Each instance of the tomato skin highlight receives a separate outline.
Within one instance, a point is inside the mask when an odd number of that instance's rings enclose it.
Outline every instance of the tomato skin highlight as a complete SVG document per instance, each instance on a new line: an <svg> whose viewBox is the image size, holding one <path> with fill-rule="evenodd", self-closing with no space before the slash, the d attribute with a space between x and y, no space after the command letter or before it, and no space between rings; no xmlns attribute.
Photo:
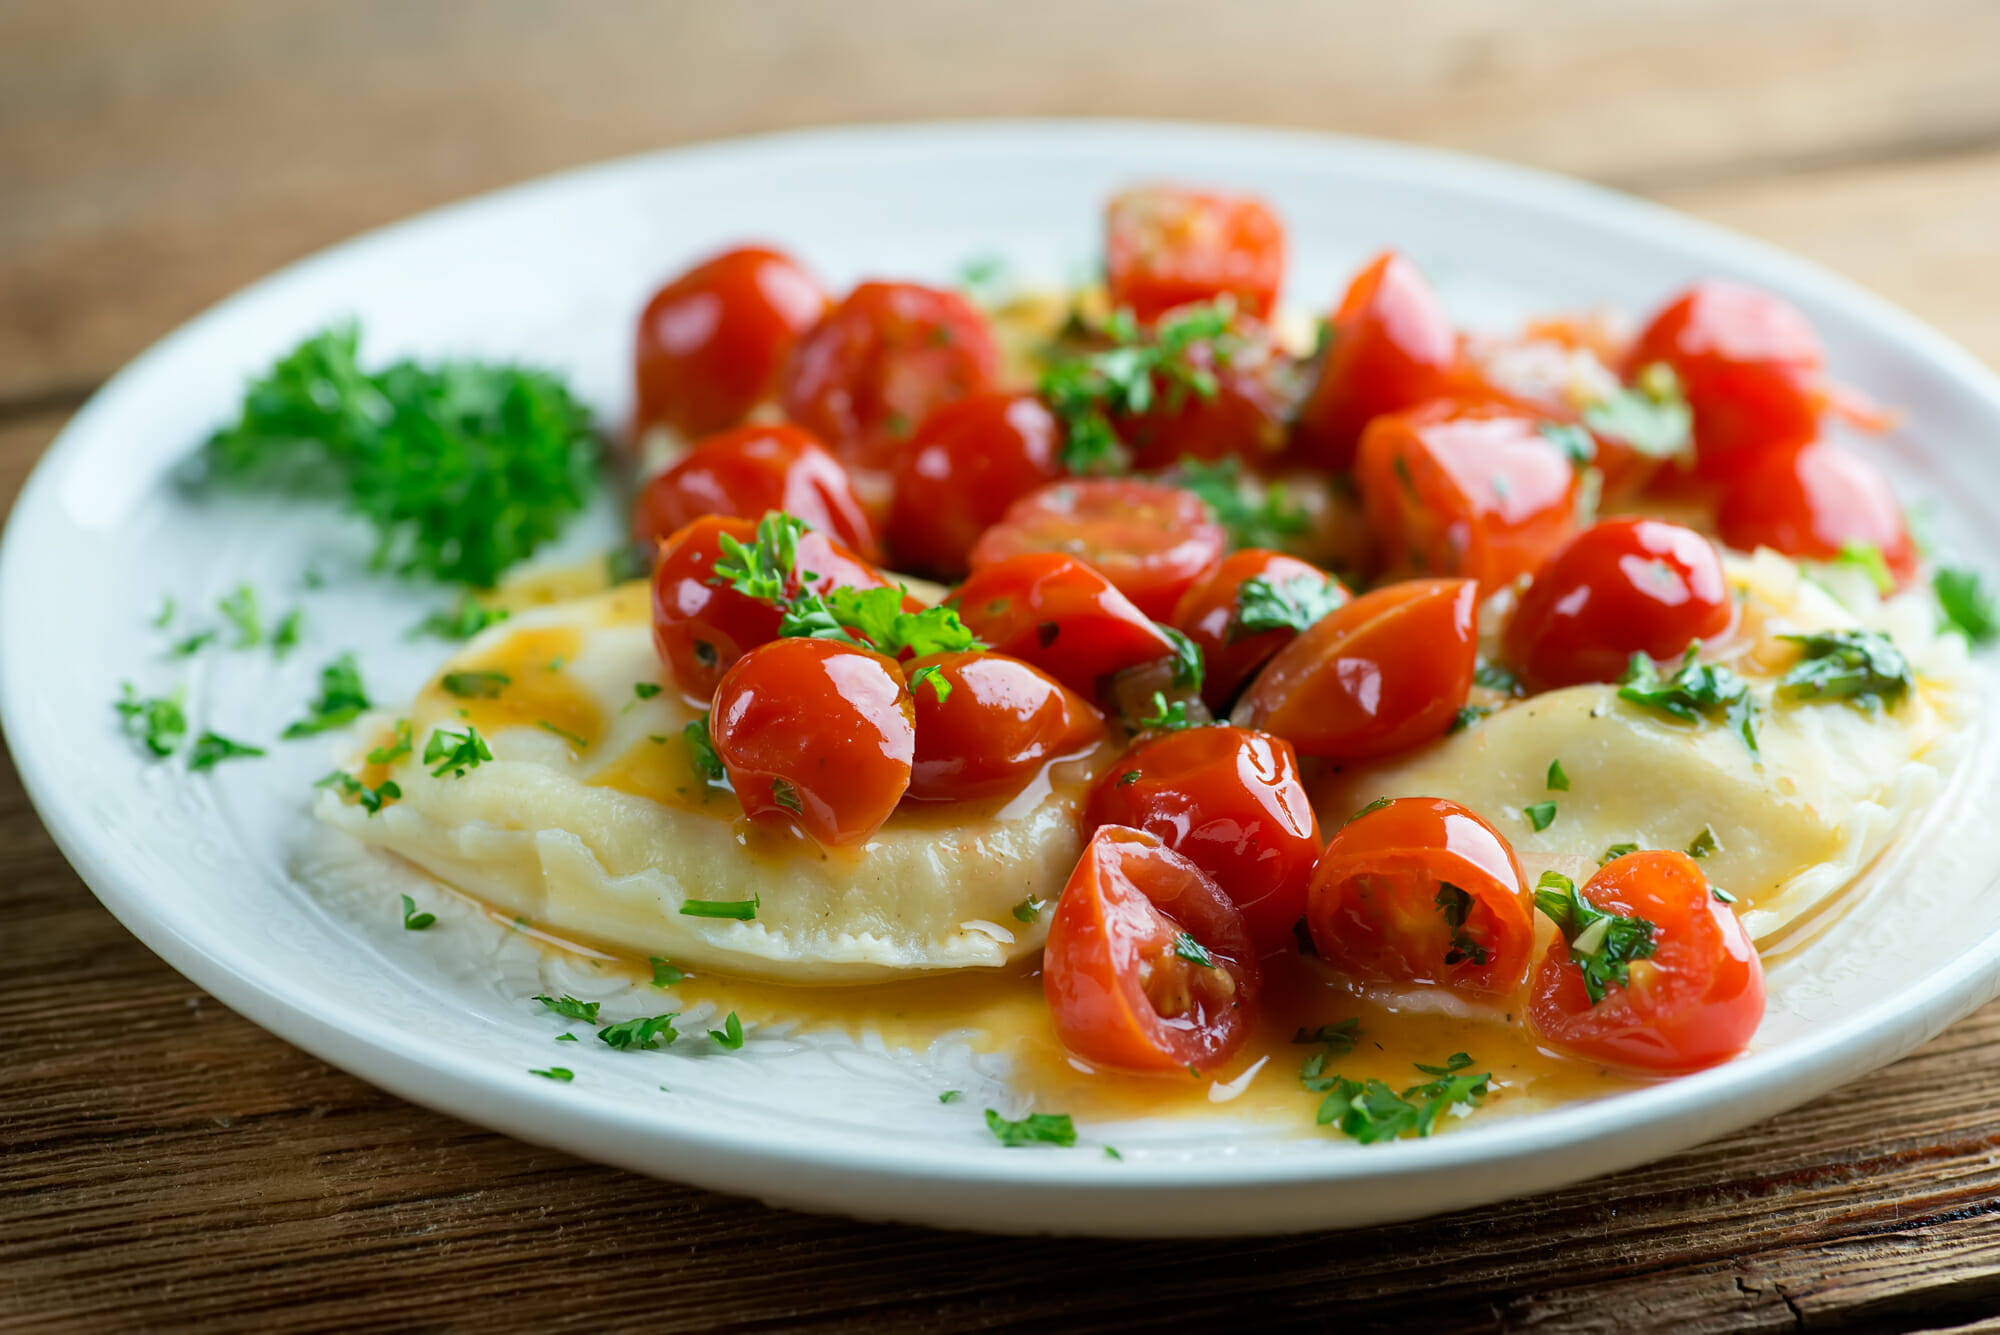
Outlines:
<svg viewBox="0 0 2000 1335"><path fill-rule="evenodd" d="M1467 807L1441 798L1401 798L1353 818L1331 837L1310 881L1307 919L1320 958L1353 978L1397 984L1434 985L1465 993L1492 995L1513 993L1527 977L1535 938L1531 897L1525 876L1507 839ZM1463 917L1455 928L1439 898L1448 886L1464 892Z"/></svg>
<svg viewBox="0 0 2000 1335"><path fill-rule="evenodd" d="M663 286L651 297L638 322L635 357L636 407L632 431L635 438L660 425L691 438L736 426L756 406L775 397L779 374L797 338L821 318L828 306L827 294L805 269L784 253L764 247L741 247L709 258Z"/></svg>
<svg viewBox="0 0 2000 1335"><path fill-rule="evenodd" d="M1061 426L1047 407L1033 395L998 393L977 394L937 410L922 425L897 464L888 533L900 567L948 578L964 573L974 544L1016 501L1060 477Z"/></svg>
<svg viewBox="0 0 2000 1335"><path fill-rule="evenodd" d="M1320 851L1318 822L1301 782L1294 750L1280 738L1218 725L1163 734L1135 745L1097 784L1086 807L1087 825L1135 827L1154 835L1205 872L1240 910L1256 947L1266 952L1292 943L1294 926L1304 912L1306 886Z"/></svg>
<svg viewBox="0 0 2000 1335"><path fill-rule="evenodd" d="M1278 652L1254 679L1232 713L1232 722L1286 738L1300 754L1352 760L1391 754L1444 734L1466 701L1476 668L1478 587L1474 580L1412 580L1379 588L1335 610Z"/></svg>
<svg viewBox="0 0 2000 1335"><path fill-rule="evenodd" d="M934 667L951 688L942 702L927 682L915 687L916 748L907 797L917 800L962 800L1011 794L1023 788L1044 766L1061 757L1075 755L1102 740L1107 731L1103 716L1089 703L1031 664L996 653L944 653L913 659L904 666L910 680L924 667Z"/></svg>
<svg viewBox="0 0 2000 1335"><path fill-rule="evenodd" d="M1526 1014L1538 1041L1568 1056L1656 1074L1683 1074L1726 1061L1746 1048L1765 1012L1766 992L1763 966L1746 931L1730 906L1715 899L1698 863L1679 851L1649 850L1626 855L1602 867L1581 889L1581 896L1598 909L1655 923L1654 954L1629 964L1630 987L1609 986L1602 1001L1593 1006L1568 947L1558 935L1535 969Z"/></svg>
<svg viewBox="0 0 2000 1335"><path fill-rule="evenodd" d="M1141 322L1149 322L1175 307L1229 295L1244 313L1260 320L1268 318L1276 302L1286 259L1283 227L1267 205L1256 198L1163 185L1131 187L1112 197L1106 207L1106 271L1111 305L1127 307Z"/></svg>
<svg viewBox="0 0 2000 1335"><path fill-rule="evenodd" d="M829 451L811 433L790 424L742 426L705 438L677 463L651 480L643 489L635 506L633 533L640 543L656 543L705 515L724 515L756 520L772 510L794 515L872 562L880 560L880 547L873 525L855 493L851 477Z"/></svg>
<svg viewBox="0 0 2000 1335"><path fill-rule="evenodd" d="M1029 552L977 569L952 596L964 624L993 650L1029 662L1085 698L1093 697L1100 679L1123 669L1173 656L1174 643L1098 570L1082 561L1056 552Z"/></svg>
<svg viewBox="0 0 2000 1335"><path fill-rule="evenodd" d="M1872 545L1879 550L1898 588L1907 586L1916 573L1919 559L1901 508L1886 477L1863 454L1835 441L1816 441L1800 447L1765 452L1726 484L1717 512L1717 529L1725 544L1747 551L1763 545L1790 556L1831 561L1849 544Z"/></svg>
<svg viewBox="0 0 2000 1335"><path fill-rule="evenodd" d="M1581 533L1545 563L1521 598L1503 637L1508 659L1537 690L1619 678L1635 652L1662 661L1678 658L1690 644L1725 632L1731 621L1730 593L1719 553L1708 539L1691 529L1659 520L1627 517L1602 521Z"/></svg>
<svg viewBox="0 0 2000 1335"><path fill-rule="evenodd" d="M1206 668L1202 696L1212 711L1219 713L1227 708L1242 686L1266 661L1297 636L1294 630L1282 628L1243 634L1236 621L1236 604L1242 585L1253 577L1279 587L1301 579L1339 587L1333 578L1306 561L1270 549L1247 548L1231 553L1206 571L1175 604L1170 624L1193 640L1203 651Z"/></svg>
<svg viewBox="0 0 2000 1335"><path fill-rule="evenodd" d="M1028 552L1058 552L1083 560L1101 572L1149 619L1165 620L1194 580L1227 552L1228 535L1196 495L1178 487L1127 479L1077 478L1054 482L1020 499L975 543L969 558L975 572Z"/></svg>
<svg viewBox="0 0 2000 1335"><path fill-rule="evenodd" d="M1093 835L1056 905L1043 958L1043 985L1053 1023L1066 1048L1091 1062L1127 1070L1185 1075L1187 1069L1208 1070L1224 1062L1245 1042L1254 1024L1262 980L1255 949L1235 907L1196 866L1142 831L1106 825ZM1202 967L1175 953L1175 940L1184 932L1205 950L1214 967Z"/></svg>
<svg viewBox="0 0 2000 1335"><path fill-rule="evenodd" d="M753 817L787 821L827 848L865 842L893 812L909 783L915 746L915 707L898 665L883 655L828 640L785 637L751 649L730 669L717 689L710 724L712 740L745 813Z"/></svg>
<svg viewBox="0 0 2000 1335"><path fill-rule="evenodd" d="M1450 392L1457 361L1457 338L1441 302L1414 265L1392 250L1377 257L1355 277L1329 322L1331 342L1322 359L1317 379L1299 409L1293 432L1293 446L1301 460L1340 472L1351 465L1364 428L1375 416L1412 407Z"/></svg>

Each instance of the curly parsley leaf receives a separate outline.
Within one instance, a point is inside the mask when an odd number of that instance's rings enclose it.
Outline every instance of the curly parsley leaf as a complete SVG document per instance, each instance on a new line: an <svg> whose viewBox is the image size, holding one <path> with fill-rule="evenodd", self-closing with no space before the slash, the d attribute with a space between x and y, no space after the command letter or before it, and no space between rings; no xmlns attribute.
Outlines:
<svg viewBox="0 0 2000 1335"><path fill-rule="evenodd" d="M1641 369L1630 385L1583 409L1584 424L1600 435L1621 442L1635 451L1652 458L1669 458L1686 455L1693 449L1692 415L1681 381L1670 365L1655 362Z"/></svg>
<svg viewBox="0 0 2000 1335"><path fill-rule="evenodd" d="M1747 682L1725 666L1696 663L1696 649L1691 645L1680 667L1671 678L1661 678L1651 658L1635 653L1620 681L1619 699L1658 710L1684 722L1699 722L1720 715L1727 726L1738 735L1753 756L1760 755L1756 734L1757 707Z"/></svg>
<svg viewBox="0 0 2000 1335"><path fill-rule="evenodd" d="M1626 987L1630 962L1652 956L1656 926L1647 919L1605 913L1585 900L1573 882L1559 872L1543 872L1533 896L1536 905L1559 929L1570 948L1570 959L1580 968L1585 989L1593 1006L1602 1001L1610 986Z"/></svg>
<svg viewBox="0 0 2000 1335"><path fill-rule="evenodd" d="M1325 1024L1311 1030L1301 1028L1295 1032L1292 1042L1299 1045L1321 1045L1325 1050L1308 1058L1305 1065L1304 1079L1318 1078L1325 1061L1332 1057L1344 1056L1352 1051L1361 1036L1359 1019L1350 1018Z"/></svg>
<svg viewBox="0 0 2000 1335"><path fill-rule="evenodd" d="M1282 482L1264 482L1246 476L1235 457L1210 462L1184 456L1165 479L1197 495L1228 534L1234 548L1275 548L1309 529L1311 520L1306 511L1292 502L1289 491Z"/></svg>
<svg viewBox="0 0 2000 1335"><path fill-rule="evenodd" d="M592 1024L596 1023L601 1006L601 1002L587 1002L565 994L558 997L538 995L533 998L546 1010L566 1019Z"/></svg>
<svg viewBox="0 0 2000 1335"><path fill-rule="evenodd" d="M1801 646L1803 657L1779 681L1777 691L1780 698L1793 701L1849 700L1871 712L1895 705L1908 694L1915 682L1906 658L1888 636L1876 631L1845 630L1803 635L1787 635L1779 638Z"/></svg>
<svg viewBox="0 0 2000 1335"><path fill-rule="evenodd" d="M1983 586L1979 572L1958 568L1941 568L1933 575L1933 590L1941 609L1944 629L1957 632L1974 646L1985 646L2000 638L2000 604Z"/></svg>
<svg viewBox="0 0 2000 1335"><path fill-rule="evenodd" d="M1345 589L1331 577L1302 574L1276 583L1258 575L1238 585L1226 639L1233 641L1268 630L1288 629L1303 632L1348 601Z"/></svg>
<svg viewBox="0 0 2000 1335"><path fill-rule="evenodd" d="M608 1025L598 1030L597 1037L608 1046L621 1051L636 1051L660 1047L674 1042L679 1037L672 1022L679 1017L678 1011L650 1017L641 1017Z"/></svg>
<svg viewBox="0 0 2000 1335"><path fill-rule="evenodd" d="M182 701L182 692L178 687L171 695L160 697L140 697L130 682L122 682L120 699L112 703L120 718L122 729L127 736L142 746L154 757L166 757L178 750L186 735L188 725Z"/></svg>
<svg viewBox="0 0 2000 1335"><path fill-rule="evenodd" d="M988 1128L1001 1145L1012 1148L1042 1145L1073 1147L1078 1138L1071 1116L1065 1114L1033 1114L1018 1120L1006 1119L996 1109L987 1108L984 1115Z"/></svg>
<svg viewBox="0 0 2000 1335"><path fill-rule="evenodd" d="M417 931L427 929L436 922L435 914L428 912L418 912L413 897L404 893L401 897L404 930Z"/></svg>
<svg viewBox="0 0 2000 1335"><path fill-rule="evenodd" d="M322 669L320 697L308 706L308 715L285 728L281 736L290 739L313 735L347 725L371 706L354 657L350 652L342 655Z"/></svg>
<svg viewBox="0 0 2000 1335"><path fill-rule="evenodd" d="M372 788L363 783L353 774L345 770L335 770L316 782L315 788L334 788L339 790L344 801L361 806L371 816L379 813L383 806L402 796L400 786L393 781L385 781L377 787Z"/></svg>
<svg viewBox="0 0 2000 1335"><path fill-rule="evenodd" d="M267 753L263 748L233 740L211 731L204 731L196 740L189 753L189 770L204 771L225 760L260 757Z"/></svg>
<svg viewBox="0 0 2000 1335"><path fill-rule="evenodd" d="M1433 1133L1438 1120L1454 1106L1475 1106L1489 1093L1491 1073L1470 1073L1473 1060L1466 1052L1452 1054L1442 1066L1416 1064L1417 1071L1433 1078L1397 1092L1380 1079L1360 1081L1322 1074L1305 1080L1306 1087L1314 1092L1327 1091L1316 1116L1320 1125L1332 1125L1358 1142L1367 1144L1414 1135L1425 1138Z"/></svg>
<svg viewBox="0 0 2000 1335"><path fill-rule="evenodd" d="M1190 395L1209 400L1219 391L1213 365L1226 365L1236 350L1230 330L1235 303L1226 296L1213 302L1188 306L1167 315L1149 332L1121 308L1097 332L1110 346L1054 359L1042 375L1037 391L1066 429L1062 460L1067 471L1081 475L1124 472L1131 456L1115 430L1117 421L1145 414L1159 404L1172 412Z"/></svg>
<svg viewBox="0 0 2000 1335"><path fill-rule="evenodd" d="M433 730L421 758L424 765L435 766L430 771L433 777L442 777L449 771L455 778L463 778L469 770L494 758L485 740L469 723L462 733L444 729Z"/></svg>

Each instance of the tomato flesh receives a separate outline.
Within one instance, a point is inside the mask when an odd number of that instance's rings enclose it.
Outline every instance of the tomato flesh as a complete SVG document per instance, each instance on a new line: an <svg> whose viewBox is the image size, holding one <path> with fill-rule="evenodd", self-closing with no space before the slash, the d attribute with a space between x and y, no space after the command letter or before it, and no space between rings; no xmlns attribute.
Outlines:
<svg viewBox="0 0 2000 1335"><path fill-rule="evenodd" d="M1236 619L1242 586L1253 578L1280 589L1296 586L1339 591L1338 582L1313 565L1284 553L1258 548L1246 548L1232 553L1204 573L1176 604L1170 623L1202 648L1206 668L1202 695L1212 711L1224 711L1244 684L1266 661L1296 637L1297 630L1281 628L1245 633Z"/></svg>
<svg viewBox="0 0 2000 1335"><path fill-rule="evenodd" d="M973 546L969 559L975 571L1030 552L1059 552L1085 561L1103 573L1145 616L1164 621L1200 573L1220 559L1228 547L1228 535L1197 496L1181 488L1136 480L1107 478L1059 480L1020 499Z"/></svg>
<svg viewBox="0 0 2000 1335"><path fill-rule="evenodd" d="M908 796L920 800L961 800L1011 795L1025 786L1043 767L1060 758L1077 755L1102 740L1107 730L1102 716L1092 705L1031 664L996 653L944 653L912 659L904 668L912 681L923 668L933 668L950 689L942 701L928 681L915 686L916 745Z"/></svg>
<svg viewBox="0 0 2000 1335"><path fill-rule="evenodd" d="M1717 514L1718 532L1727 545L1746 551L1765 546L1790 556L1830 561L1851 545L1872 546L1879 550L1897 586L1906 586L1917 572L1918 552L1895 494L1886 478L1863 454L1833 441L1817 441L1797 448L1767 451L1726 484Z"/></svg>
<svg viewBox="0 0 2000 1335"><path fill-rule="evenodd" d="M1169 468L1184 459L1212 460L1233 457L1256 463L1274 460L1286 445L1287 396L1282 383L1289 365L1262 328L1237 320L1231 331L1227 356L1219 355L1215 343L1200 341L1187 350L1186 362L1213 377L1214 393L1206 395L1154 378L1154 405L1144 412L1119 416L1113 424L1121 440L1131 449L1135 467L1151 470Z"/></svg>
<svg viewBox="0 0 2000 1335"><path fill-rule="evenodd" d="M1174 307L1229 296L1241 311L1260 320L1270 316L1284 271L1285 245L1283 227L1267 205L1254 198L1161 185L1130 188L1112 197L1106 210L1106 268L1110 302L1130 309L1140 321L1151 321Z"/></svg>
<svg viewBox="0 0 2000 1335"><path fill-rule="evenodd" d="M873 524L856 495L851 478L833 455L807 431L788 424L738 427L700 441L687 456L646 484L635 507L633 534L640 543L655 544L695 520L711 514L755 520L774 510L800 518L872 562L881 555Z"/></svg>
<svg viewBox="0 0 2000 1335"><path fill-rule="evenodd" d="M985 392L938 409L921 426L896 468L888 532L900 568L952 578L967 570L969 554L979 539L1015 502L1060 476L1061 426L1048 408L1032 395Z"/></svg>
<svg viewBox="0 0 2000 1335"><path fill-rule="evenodd" d="M1054 552L1028 552L979 568L952 596L964 624L995 651L1025 660L1085 697L1094 697L1100 679L1127 668L1171 657L1175 647L1169 638L1098 570L1080 560Z"/></svg>

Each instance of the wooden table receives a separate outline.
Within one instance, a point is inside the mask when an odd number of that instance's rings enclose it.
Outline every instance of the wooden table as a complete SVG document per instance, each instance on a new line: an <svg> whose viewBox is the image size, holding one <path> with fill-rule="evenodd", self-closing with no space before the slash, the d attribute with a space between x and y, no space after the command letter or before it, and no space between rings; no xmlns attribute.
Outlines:
<svg viewBox="0 0 2000 1335"><path fill-rule="evenodd" d="M423 207L577 162L718 135L824 122L1033 113L1179 116L1346 130L1479 151L1601 180L1771 239L1844 271L2000 362L2000 6L1989 0L1822 0L1812 3L1405 0L1402 4L970 3L501 4L338 0L15 0L0 9L0 496L10 497L67 416L120 364L185 318L277 264ZM2000 1006L1979 1013L1893 1068L1725 1142L1555 1195L1397 1228L1260 1242L1115 1244L973 1238L796 1215L576 1162L400 1103L274 1039L184 982L112 921L67 868L0 762L0 1016L0 1329L350 1329L372 1321L429 1328L842 1329L1190 1325L1257 1314L1271 1324L1572 1329L1954 1326L2000 1310Z"/></svg>

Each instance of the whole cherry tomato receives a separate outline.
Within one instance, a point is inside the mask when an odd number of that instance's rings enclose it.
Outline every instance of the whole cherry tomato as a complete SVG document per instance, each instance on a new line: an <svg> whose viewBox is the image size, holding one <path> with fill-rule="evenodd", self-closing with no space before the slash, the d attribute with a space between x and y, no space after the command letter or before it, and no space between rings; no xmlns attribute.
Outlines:
<svg viewBox="0 0 2000 1335"><path fill-rule="evenodd" d="M1232 721L1286 738L1301 754L1343 759L1363 759L1403 750L1444 734L1467 699L1476 666L1478 589L1474 580L1413 580L1376 589L1326 616L1280 651L1252 682L1232 714Z"/></svg>
<svg viewBox="0 0 2000 1335"><path fill-rule="evenodd" d="M653 426L666 426L689 438L706 435L740 423L753 407L776 396L778 375L797 338L824 315L829 300L817 281L790 257L765 247L745 247L724 252L692 268L654 293L640 318L637 333L635 438Z"/></svg>
<svg viewBox="0 0 2000 1335"><path fill-rule="evenodd" d="M1311 878L1307 919L1319 957L1354 978L1398 984L1436 985L1471 993L1510 994L1526 979L1535 939L1532 904L1524 874L1507 839L1473 811L1448 800L1412 796L1365 810L1332 836Z"/></svg>
<svg viewBox="0 0 2000 1335"><path fill-rule="evenodd" d="M1382 254L1356 276L1330 321L1316 382L1298 412L1292 440L1303 460L1337 472L1349 468L1364 428L1375 416L1411 407L1449 392L1457 358L1457 339L1444 308L1414 265L1393 251Z"/></svg>
<svg viewBox="0 0 2000 1335"><path fill-rule="evenodd" d="M1129 1070L1179 1073L1214 1068L1235 1052L1253 1030L1262 980L1255 949L1238 910L1201 870L1145 832L1107 825L1094 834L1055 907L1043 959L1042 980L1054 1025L1065 1046L1090 1062Z"/></svg>
<svg viewBox="0 0 2000 1335"><path fill-rule="evenodd" d="M1048 762L1080 753L1100 741L1107 732L1103 718L1093 706L1029 663L997 653L943 653L912 659L904 669L913 682L923 668L933 668L949 689L941 700L930 681L919 682L914 690L917 740L908 797L923 800L960 800L1007 795L1020 791Z"/></svg>
<svg viewBox="0 0 2000 1335"><path fill-rule="evenodd" d="M635 507L633 534L640 543L656 543L704 515L724 515L756 520L771 510L794 515L873 562L881 555L872 523L857 497L847 471L809 432L788 424L742 426L703 440L678 463L652 479L641 492Z"/></svg>
<svg viewBox="0 0 2000 1335"><path fill-rule="evenodd" d="M1059 480L1021 498L975 544L969 557L975 571L1028 552L1058 552L1081 558L1097 568L1149 618L1165 619L1199 574L1220 559L1228 548L1228 536L1197 495L1180 488L1152 482L1108 478Z"/></svg>
<svg viewBox="0 0 2000 1335"><path fill-rule="evenodd" d="M1261 321L1271 314L1284 272L1285 243L1282 225L1268 207L1258 199L1163 185L1130 188L1112 197L1106 211L1106 268L1110 302L1130 309L1140 321L1150 321L1174 307L1229 296L1240 310Z"/></svg>
<svg viewBox="0 0 2000 1335"><path fill-rule="evenodd" d="M1634 376L1650 365L1663 362L1677 373L1691 409L1700 472L1721 479L1764 452L1802 444L1816 436L1819 413L1825 402L1822 343L1804 314L1771 293L1721 280L1706 280L1695 285L1659 311L1628 353L1627 372Z"/></svg>
<svg viewBox="0 0 2000 1335"><path fill-rule="evenodd" d="M1347 595L1335 579L1305 561L1269 549L1247 548L1232 553L1207 571L1184 593L1174 608L1171 623L1202 649L1206 667L1202 696L1212 711L1224 711L1242 686L1267 660L1297 636L1298 624L1259 630L1246 630L1239 615L1245 582L1255 579L1284 605L1278 608L1262 607L1262 612L1291 611L1298 622L1346 603Z"/></svg>
<svg viewBox="0 0 2000 1335"><path fill-rule="evenodd" d="M962 294L908 283L870 281L857 286L795 345L780 384L785 414L821 437L851 466L891 469L915 432L936 409L989 388L999 366L999 352L984 317Z"/></svg>
<svg viewBox="0 0 2000 1335"><path fill-rule="evenodd" d="M1212 460L1233 456L1254 462L1275 460L1286 444L1287 395L1282 383L1290 367L1263 328L1238 319L1221 342L1198 340L1183 354L1187 365L1212 377L1215 391L1210 395L1154 376L1154 405L1142 413L1120 415L1113 420L1118 437L1132 450L1134 466L1144 469L1165 469L1185 458Z"/></svg>
<svg viewBox="0 0 2000 1335"><path fill-rule="evenodd" d="M1766 995L1762 964L1736 913L1716 897L1698 864L1679 851L1651 850L1627 854L1600 868L1578 893L1593 911L1640 923L1621 931L1581 924L1587 934L1556 938L1534 971L1527 1016L1540 1042L1581 1059L1655 1073L1680 1073L1714 1065L1735 1055L1748 1044L1764 1014ZM1575 959L1579 944L1595 962L1601 999L1593 1003L1584 968ZM1646 942L1636 951L1628 944L1635 938Z"/></svg>
<svg viewBox="0 0 2000 1335"><path fill-rule="evenodd" d="M703 702L713 695L724 673L749 649L776 638L783 614L768 601L751 597L721 583L713 571L724 533L746 545L756 542L756 522L743 518L710 516L687 525L661 545L653 576L653 631L656 648L684 693ZM841 586L864 588L887 586L887 580L862 558L814 530L799 537L795 570L816 575L809 587L819 591Z"/></svg>
<svg viewBox="0 0 2000 1335"><path fill-rule="evenodd" d="M1370 525L1394 575L1458 575L1478 580L1485 593L1532 571L1574 532L1578 472L1560 446L1544 435L1537 420L1496 405L1469 405L1440 400L1412 410L1379 416L1365 430L1355 464L1355 478Z"/></svg>
<svg viewBox="0 0 2000 1335"><path fill-rule="evenodd" d="M1123 826L1146 830L1205 872L1242 913L1254 943L1264 952L1293 942L1293 929L1305 911L1305 890L1320 850L1318 823L1301 781L1292 746L1269 735L1227 726L1203 726L1158 735L1135 746L1095 787L1085 812L1090 827Z"/></svg>
<svg viewBox="0 0 2000 1335"><path fill-rule="evenodd" d="M974 543L1019 499L1060 476L1061 426L1042 401L1030 395L993 392L974 395L935 411L922 425L897 463L888 529L899 567L949 577L964 572Z"/></svg>
<svg viewBox="0 0 2000 1335"><path fill-rule="evenodd" d="M1829 561L1854 544L1878 548L1897 586L1907 585L1916 572L1919 556L1893 489L1878 469L1861 453L1833 441L1817 441L1800 447L1763 452L1725 485L1717 516L1719 534L1726 545L1747 551L1763 545L1788 555Z"/></svg>
<svg viewBox="0 0 2000 1335"><path fill-rule="evenodd" d="M1095 567L1056 552L1029 552L980 568L954 593L953 600L966 627L995 651L1028 661L1081 695L1094 696L1099 679L1124 669L1174 656L1176 645Z"/></svg>
<svg viewBox="0 0 2000 1335"><path fill-rule="evenodd" d="M1660 520L1629 517L1603 521L1582 532L1543 566L1521 598L1504 635L1507 658L1539 689L1618 679L1636 652L1660 660L1677 659L1692 642L1721 634L1731 621L1730 595L1720 557L1710 540L1690 529Z"/></svg>
<svg viewBox="0 0 2000 1335"><path fill-rule="evenodd" d="M710 724L713 746L747 815L787 820L825 847L840 847L866 841L893 812L910 783L916 736L913 702L898 664L883 655L830 640L787 637L750 649L725 675L715 694Z"/></svg>

